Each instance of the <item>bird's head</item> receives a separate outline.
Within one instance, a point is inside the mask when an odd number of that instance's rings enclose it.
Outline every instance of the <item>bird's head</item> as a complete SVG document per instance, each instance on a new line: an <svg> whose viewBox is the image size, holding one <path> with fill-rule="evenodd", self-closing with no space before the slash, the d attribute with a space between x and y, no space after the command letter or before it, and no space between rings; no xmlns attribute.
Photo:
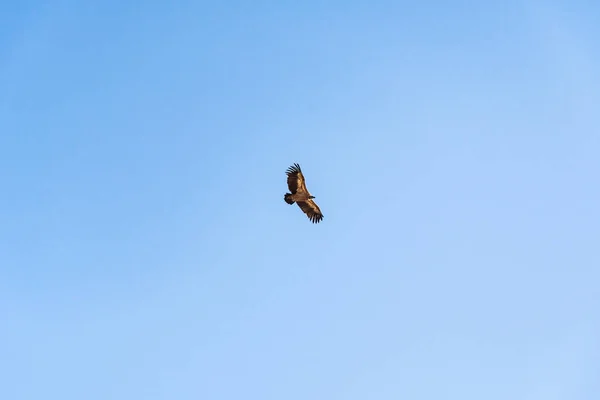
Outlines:
<svg viewBox="0 0 600 400"><path fill-rule="evenodd" d="M309 196L309 199L314 199L315 197L316 196L311 196L313 195Z"/></svg>

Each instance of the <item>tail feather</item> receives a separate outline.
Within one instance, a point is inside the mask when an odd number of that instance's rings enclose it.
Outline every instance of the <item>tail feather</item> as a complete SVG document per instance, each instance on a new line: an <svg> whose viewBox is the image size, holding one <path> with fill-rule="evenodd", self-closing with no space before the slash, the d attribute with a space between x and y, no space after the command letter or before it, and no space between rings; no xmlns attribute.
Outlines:
<svg viewBox="0 0 600 400"><path fill-rule="evenodd" d="M292 200L292 194L288 193L286 193L284 197L285 202L288 204L295 204L293 203L296 201Z"/></svg>

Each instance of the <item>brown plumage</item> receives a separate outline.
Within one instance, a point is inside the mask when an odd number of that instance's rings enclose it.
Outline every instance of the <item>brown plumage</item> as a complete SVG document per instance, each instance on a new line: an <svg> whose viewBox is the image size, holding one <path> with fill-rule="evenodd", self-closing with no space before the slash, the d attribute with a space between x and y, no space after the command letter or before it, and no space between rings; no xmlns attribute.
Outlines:
<svg viewBox="0 0 600 400"><path fill-rule="evenodd" d="M323 218L323 215L314 201L315 196L312 196L306 188L305 180L300 167L296 162L295 164L286 170L288 187L291 193L286 193L284 197L285 202L291 205L295 202L308 217L311 222L316 223L320 222Z"/></svg>

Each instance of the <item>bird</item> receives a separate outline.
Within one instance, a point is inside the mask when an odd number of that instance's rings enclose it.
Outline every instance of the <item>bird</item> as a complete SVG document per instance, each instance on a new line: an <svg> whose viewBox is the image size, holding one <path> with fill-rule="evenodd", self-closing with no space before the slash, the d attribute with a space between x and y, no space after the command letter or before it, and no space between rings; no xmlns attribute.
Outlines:
<svg viewBox="0 0 600 400"><path fill-rule="evenodd" d="M288 187L291 193L287 193L283 196L286 203L292 205L296 203L299 207L307 216L312 223L318 223L323 219L323 215L314 200L315 196L312 196L306 187L305 179L299 164L295 163L286 170Z"/></svg>

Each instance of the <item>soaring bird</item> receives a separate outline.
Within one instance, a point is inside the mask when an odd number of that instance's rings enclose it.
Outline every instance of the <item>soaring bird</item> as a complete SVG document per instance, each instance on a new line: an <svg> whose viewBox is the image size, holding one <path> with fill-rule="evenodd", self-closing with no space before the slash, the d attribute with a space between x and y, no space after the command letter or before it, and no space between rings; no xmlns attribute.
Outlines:
<svg viewBox="0 0 600 400"><path fill-rule="evenodd" d="M323 215L314 200L315 196L312 196L306 187L305 180L299 164L294 163L294 165L289 167L286 171L287 177L287 183L291 193L285 193L284 198L285 202L291 205L295 202L299 207L308 217L311 222L316 223L320 222L323 218Z"/></svg>

